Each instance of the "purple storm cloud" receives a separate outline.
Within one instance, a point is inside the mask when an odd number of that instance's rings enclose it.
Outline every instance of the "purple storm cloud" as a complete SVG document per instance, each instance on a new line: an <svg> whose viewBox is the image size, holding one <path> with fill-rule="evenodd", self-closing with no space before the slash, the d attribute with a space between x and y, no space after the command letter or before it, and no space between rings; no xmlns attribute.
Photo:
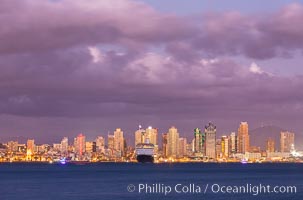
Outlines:
<svg viewBox="0 0 303 200"><path fill-rule="evenodd" d="M301 23L303 19L303 4L291 4L272 13L243 14L237 11L225 12L205 12L198 15L188 16L160 12L141 2L128 0L60 0L54 1L40 0L0 0L0 134L7 137L11 134L32 136L39 134L41 140L53 140L65 135L73 135L82 131L94 134L106 133L117 127L122 127L130 137L139 123L159 127L161 132L165 132L170 125L176 125L182 134L189 137L194 127L202 127L210 120L217 124L218 132L236 131L239 121L246 120L254 126L264 123L271 123L300 132L303 128L299 122L303 115L303 95L301 91L303 84L302 74L284 75L265 70L264 66L259 66L257 62L272 59L291 59L297 53L301 54L303 46L303 27ZM251 61L248 65L242 60Z"/></svg>

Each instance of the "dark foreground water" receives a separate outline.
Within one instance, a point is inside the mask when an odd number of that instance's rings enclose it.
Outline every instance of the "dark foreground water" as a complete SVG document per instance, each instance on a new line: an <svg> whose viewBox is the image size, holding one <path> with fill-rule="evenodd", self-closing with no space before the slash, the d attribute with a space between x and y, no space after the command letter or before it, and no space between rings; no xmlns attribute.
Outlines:
<svg viewBox="0 0 303 200"><path fill-rule="evenodd" d="M283 199L303 199L303 164L205 164L201 163L187 164L148 164L126 163L100 163L96 164L79 165L33 164L0 164L0 200L75 200L138 199L239 199L272 199L276 200ZM265 187L270 187L271 193L265 193L260 184ZM296 193L288 188L288 192L286 186L296 186ZM276 185L278 193L272 191ZM242 191L238 188L242 186Z"/></svg>

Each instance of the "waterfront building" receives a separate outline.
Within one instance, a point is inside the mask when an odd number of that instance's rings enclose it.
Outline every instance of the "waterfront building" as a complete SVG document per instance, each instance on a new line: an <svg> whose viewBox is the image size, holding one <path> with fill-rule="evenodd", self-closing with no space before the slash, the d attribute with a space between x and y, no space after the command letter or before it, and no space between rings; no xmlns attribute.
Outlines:
<svg viewBox="0 0 303 200"><path fill-rule="evenodd" d="M221 149L222 155L224 158L228 158L229 156L229 138L226 136L222 136L221 139Z"/></svg>
<svg viewBox="0 0 303 200"><path fill-rule="evenodd" d="M250 146L250 152L255 153L260 153L261 151L261 147L257 146Z"/></svg>
<svg viewBox="0 0 303 200"><path fill-rule="evenodd" d="M223 157L222 148L221 139L216 139L216 158L222 158Z"/></svg>
<svg viewBox="0 0 303 200"><path fill-rule="evenodd" d="M145 130L141 128L141 125L139 128L135 133L135 147L137 144L144 143L145 143L144 134L145 134Z"/></svg>
<svg viewBox="0 0 303 200"><path fill-rule="evenodd" d="M7 144L7 150L10 152L17 152L18 150L18 144L19 146L18 141L9 141Z"/></svg>
<svg viewBox="0 0 303 200"><path fill-rule="evenodd" d="M141 125L138 130L135 133L135 145L139 144L140 143L146 143L147 141L152 144L156 146L158 145L158 129L150 126L146 129L145 130L141 128Z"/></svg>
<svg viewBox="0 0 303 200"><path fill-rule="evenodd" d="M179 134L177 128L176 129L173 125L169 130L167 134L167 157L177 158L178 156L178 150L179 138Z"/></svg>
<svg viewBox="0 0 303 200"><path fill-rule="evenodd" d="M109 148L112 152L114 149L114 135L109 134L108 137L108 150Z"/></svg>
<svg viewBox="0 0 303 200"><path fill-rule="evenodd" d="M232 132L230 135L230 155L236 154L237 152L237 137L235 132Z"/></svg>
<svg viewBox="0 0 303 200"><path fill-rule="evenodd" d="M100 136L99 136L95 139L96 147L96 152L100 152L98 153L103 152L104 154L105 150L105 142L104 137Z"/></svg>
<svg viewBox="0 0 303 200"><path fill-rule="evenodd" d="M249 152L250 148L250 140L248 128L248 123L246 122L241 122L239 127L238 130L238 153L242 153Z"/></svg>
<svg viewBox="0 0 303 200"><path fill-rule="evenodd" d="M61 143L54 143L53 146L53 150L57 152L60 152L61 148ZM39 146L36 146L36 150L39 152L41 152L43 147Z"/></svg>
<svg viewBox="0 0 303 200"><path fill-rule="evenodd" d="M194 145L193 152L197 155L203 156L205 153L205 135L206 134L202 133L201 129L197 128L195 128L194 131Z"/></svg>
<svg viewBox="0 0 303 200"><path fill-rule="evenodd" d="M114 150L120 154L120 156L123 156L125 151L125 144L123 132L121 129L122 128L117 128L114 132Z"/></svg>
<svg viewBox="0 0 303 200"><path fill-rule="evenodd" d="M162 147L163 157L166 158L167 156L167 144L168 146L167 140L168 134L167 133L163 133L162 136Z"/></svg>
<svg viewBox="0 0 303 200"><path fill-rule="evenodd" d="M269 152L275 152L275 142L272 138L268 138L268 140L266 142L266 151Z"/></svg>
<svg viewBox="0 0 303 200"><path fill-rule="evenodd" d="M280 161L284 158L289 158L291 156L290 152L267 152L267 158L274 160L276 160Z"/></svg>
<svg viewBox="0 0 303 200"><path fill-rule="evenodd" d="M154 146L158 145L158 129L156 128L152 128L150 125L145 131L145 138L148 138L150 143L156 145Z"/></svg>
<svg viewBox="0 0 303 200"><path fill-rule="evenodd" d="M179 152L178 153L179 157L183 157L187 155L187 139L185 138L179 138L179 142L178 146L179 150L178 150Z"/></svg>
<svg viewBox="0 0 303 200"><path fill-rule="evenodd" d="M93 142L91 141L86 141L85 144L85 152L90 153L94 152L93 151Z"/></svg>
<svg viewBox="0 0 303 200"><path fill-rule="evenodd" d="M280 150L282 153L285 152L290 152L291 150L292 145L294 145L295 134L291 132L287 131L282 131L280 134Z"/></svg>
<svg viewBox="0 0 303 200"><path fill-rule="evenodd" d="M244 156L246 160L256 161L261 159L262 155L261 157L261 153L247 152L245 152Z"/></svg>
<svg viewBox="0 0 303 200"><path fill-rule="evenodd" d="M68 139L69 138L65 137L61 140L60 152L63 154L67 154L68 150Z"/></svg>
<svg viewBox="0 0 303 200"><path fill-rule="evenodd" d="M75 153L81 158L84 154L86 149L85 144L86 146L86 139L85 134L84 136L81 132L74 140Z"/></svg>
<svg viewBox="0 0 303 200"><path fill-rule="evenodd" d="M205 155L209 158L215 159L216 157L216 126L210 122L209 123L209 124L205 126Z"/></svg>
<svg viewBox="0 0 303 200"><path fill-rule="evenodd" d="M27 142L27 152L31 153L32 155L35 151L35 144L34 139L28 139Z"/></svg>

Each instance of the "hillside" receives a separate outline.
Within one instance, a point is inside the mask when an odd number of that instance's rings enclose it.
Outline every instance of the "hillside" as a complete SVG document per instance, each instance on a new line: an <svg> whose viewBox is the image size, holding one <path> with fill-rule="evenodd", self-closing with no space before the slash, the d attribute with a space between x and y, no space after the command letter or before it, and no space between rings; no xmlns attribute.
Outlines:
<svg viewBox="0 0 303 200"><path fill-rule="evenodd" d="M275 126L263 126L249 131L250 137L250 142L251 146L258 146L265 150L266 146L266 142L268 138L271 138L275 140L275 146L277 150L279 149L280 145L280 132L284 130L285 129Z"/></svg>

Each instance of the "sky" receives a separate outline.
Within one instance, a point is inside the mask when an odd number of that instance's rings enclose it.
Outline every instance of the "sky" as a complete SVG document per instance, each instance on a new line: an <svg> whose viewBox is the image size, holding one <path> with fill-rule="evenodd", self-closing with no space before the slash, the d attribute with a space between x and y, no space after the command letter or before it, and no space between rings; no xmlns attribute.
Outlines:
<svg viewBox="0 0 303 200"><path fill-rule="evenodd" d="M0 0L0 142L12 137L35 138L38 143L51 142L59 142L65 135L71 139L81 132L87 135L88 139L93 139L98 135L106 136L119 127L123 129L128 141L132 143L134 133L138 125L158 127L160 134L166 132L172 124L178 128L180 135L192 139L193 129L197 127L202 128L210 121L215 124L219 135L236 131L241 121L248 121L250 129L265 125L274 125L293 131L298 135L303 135L303 95L302 91L303 81L302 55L303 41L303 1L273 0L263 1L259 0L247 2L236 0L217 1L179 0L114 0Z"/></svg>

